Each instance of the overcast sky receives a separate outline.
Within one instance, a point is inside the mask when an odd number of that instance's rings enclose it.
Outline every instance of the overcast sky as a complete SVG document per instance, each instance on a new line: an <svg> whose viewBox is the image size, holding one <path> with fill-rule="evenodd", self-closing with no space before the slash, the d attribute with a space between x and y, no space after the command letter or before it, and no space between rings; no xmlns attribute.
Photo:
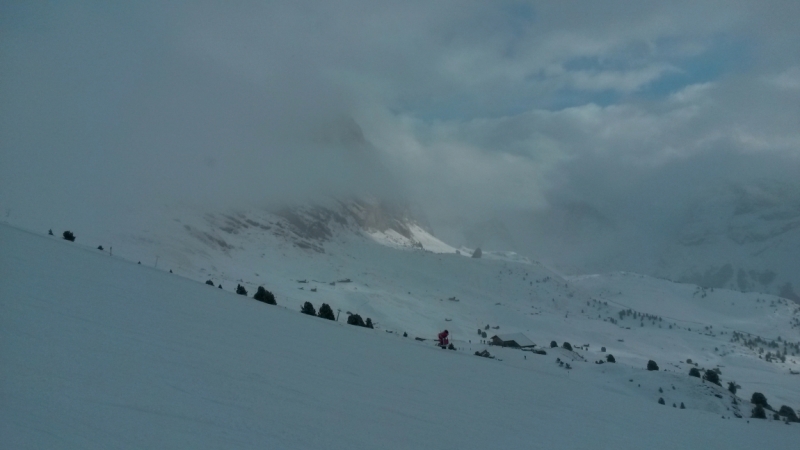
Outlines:
<svg viewBox="0 0 800 450"><path fill-rule="evenodd" d="M607 214L631 219L642 227L683 205L694 191L738 180L775 179L797 184L800 165L800 4L797 0L551 1L453 1L53 2L11 1L0 3L0 206L9 220L80 214L105 215L120 208L136 212L155 202L188 202L204 205L255 205L350 193L402 196L421 206L442 230L526 212L546 211L553 202L588 202Z"/></svg>

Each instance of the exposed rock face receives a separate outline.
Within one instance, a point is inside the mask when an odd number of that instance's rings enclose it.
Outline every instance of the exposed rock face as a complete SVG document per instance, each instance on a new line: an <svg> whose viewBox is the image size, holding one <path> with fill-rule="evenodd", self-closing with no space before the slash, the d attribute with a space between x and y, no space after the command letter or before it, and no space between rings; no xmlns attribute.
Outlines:
<svg viewBox="0 0 800 450"><path fill-rule="evenodd" d="M246 232L267 232L287 240L297 247L321 253L325 252L324 244L333 238L337 233L346 232L355 233L392 232L402 236L410 242L412 246L422 247L421 243L415 241L412 226L425 230L429 228L424 221L419 219L420 214L413 214L408 204L357 199L347 201L328 201L326 205L316 205L297 207L285 207L274 212L265 214L261 211L256 215L243 212L223 214L206 214L204 217L210 228L201 229L197 226L183 225L189 235L216 249L226 252L235 249L225 240L225 235L236 235Z"/></svg>

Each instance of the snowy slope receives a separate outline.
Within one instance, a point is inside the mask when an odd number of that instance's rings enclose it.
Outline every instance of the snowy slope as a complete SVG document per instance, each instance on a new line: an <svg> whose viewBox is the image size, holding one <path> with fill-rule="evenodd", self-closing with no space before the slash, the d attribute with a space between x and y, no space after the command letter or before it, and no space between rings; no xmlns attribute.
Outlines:
<svg viewBox="0 0 800 450"><path fill-rule="evenodd" d="M722 390L672 371L648 372L636 364L596 364L574 361L592 353L550 349L546 356L490 347L500 359L477 358L466 351L470 344L459 340L460 351L447 351L394 334L354 327L302 315L290 308L269 306L166 272L120 259L87 247L0 225L0 380L0 434L5 448L523 448L540 446L550 448L789 448L796 443L797 425L787 426L775 421L734 420L714 394ZM617 335L601 328L610 323L586 318L579 321L557 321L563 335L601 336L610 341ZM490 274L499 266L510 279L482 279L510 293L514 272L502 262L462 258L453 261L476 263ZM564 299L542 303L531 318L572 310ZM445 267L443 256L422 254L419 261ZM572 362L570 372L555 364L556 357ZM671 408L672 401L686 401L688 410ZM408 267L393 280L418 273ZM538 281L555 293L554 281ZM657 396L665 397L667 407L656 403Z"/></svg>

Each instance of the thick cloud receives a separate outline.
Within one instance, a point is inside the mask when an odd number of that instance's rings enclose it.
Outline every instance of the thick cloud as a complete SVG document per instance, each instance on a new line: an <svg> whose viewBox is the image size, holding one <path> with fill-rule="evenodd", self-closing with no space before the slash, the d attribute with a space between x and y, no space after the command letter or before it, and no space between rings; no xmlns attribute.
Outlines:
<svg viewBox="0 0 800 450"><path fill-rule="evenodd" d="M156 203L188 202L213 208L301 201L323 195L402 195L423 206L438 231L459 244L474 245L471 229L500 218L519 227L513 245L535 251L525 238L525 221L566 205L581 205L635 230L652 230L691 200L698 188L753 177L793 179L800 149L800 106L797 1L704 0L645 4L639 1L585 2L462 1L441 2L303 2L134 2L130 4L36 4L6 1L0 8L0 206L11 221L34 224L53 217L104 216L121 209L136 214Z"/></svg>

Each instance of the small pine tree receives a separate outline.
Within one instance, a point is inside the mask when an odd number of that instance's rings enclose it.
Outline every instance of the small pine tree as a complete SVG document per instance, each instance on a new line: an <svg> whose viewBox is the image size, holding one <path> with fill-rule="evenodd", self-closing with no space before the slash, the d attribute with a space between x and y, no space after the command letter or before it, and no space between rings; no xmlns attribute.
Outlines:
<svg viewBox="0 0 800 450"><path fill-rule="evenodd" d="M729 381L728 384L728 391L735 395L737 391L741 386L740 386L734 381Z"/></svg>
<svg viewBox="0 0 800 450"><path fill-rule="evenodd" d="M259 286L256 293L253 298L259 301L269 304L273 305L277 305L277 303L274 294L267 290L263 286Z"/></svg>
<svg viewBox="0 0 800 450"><path fill-rule="evenodd" d="M214 285L213 281L209 279L209 280L206 281L205 284L213 287Z"/></svg>
<svg viewBox="0 0 800 450"><path fill-rule="evenodd" d="M48 235L53 236L54 234L51 228L50 230L49 228Z"/></svg>
<svg viewBox="0 0 800 450"><path fill-rule="evenodd" d="M219 289L223 289L222 288L221 282L218 286Z"/></svg>
<svg viewBox="0 0 800 450"><path fill-rule="evenodd" d="M245 288L239 284L237 284L236 293L240 295L247 296L248 294Z"/></svg>
<svg viewBox="0 0 800 450"><path fill-rule="evenodd" d="M766 414L764 408L760 404L755 406L755 408L753 408L751 418L760 419L766 419Z"/></svg>
<svg viewBox="0 0 800 450"><path fill-rule="evenodd" d="M771 409L766 398L762 393L758 392L754 392L752 395L751 399L751 403L762 406L763 407Z"/></svg>
<svg viewBox="0 0 800 450"><path fill-rule="evenodd" d="M311 303L307 301L303 305L301 309L301 313L314 316L316 315L316 311L312 303Z"/></svg>
<svg viewBox="0 0 800 450"><path fill-rule="evenodd" d="M684 404L685 403L681 402L680 407L680 409L686 409Z"/></svg>
<svg viewBox="0 0 800 450"><path fill-rule="evenodd" d="M70 231L64 231L62 235L64 237L62 238L71 242L74 242L76 238L74 234Z"/></svg>
<svg viewBox="0 0 800 450"><path fill-rule="evenodd" d="M318 312L318 317L322 318L335 321L336 319L331 307L326 303L323 303L320 308Z"/></svg>
<svg viewBox="0 0 800 450"><path fill-rule="evenodd" d="M347 324L364 327L365 325L364 321L363 320L360 315L356 314L351 314L348 318L347 320Z"/></svg>
<svg viewBox="0 0 800 450"><path fill-rule="evenodd" d="M656 362L652 360L649 360L647 364L647 370L650 371L657 371L660 369L659 368Z"/></svg>
<svg viewBox="0 0 800 450"><path fill-rule="evenodd" d="M665 403L664 399L660 397L658 401L659 404L664 405L665 405Z"/></svg>
<svg viewBox="0 0 800 450"><path fill-rule="evenodd" d="M607 354L606 359L607 362L610 363L615 363L615 357L611 354Z"/></svg>
<svg viewBox="0 0 800 450"><path fill-rule="evenodd" d="M800 420L794 410L788 406L782 405L777 413L779 414L787 419L788 422L800 422Z"/></svg>
<svg viewBox="0 0 800 450"><path fill-rule="evenodd" d="M365 323L365 327L373 329L374 327L372 322L370 318L367 318Z"/></svg>
<svg viewBox="0 0 800 450"><path fill-rule="evenodd" d="M717 385L721 385L720 382L719 376L716 371L710 370L706 370L703 379L708 381Z"/></svg>
<svg viewBox="0 0 800 450"><path fill-rule="evenodd" d="M701 376L700 371L696 368L691 368L688 376L700 378Z"/></svg>

